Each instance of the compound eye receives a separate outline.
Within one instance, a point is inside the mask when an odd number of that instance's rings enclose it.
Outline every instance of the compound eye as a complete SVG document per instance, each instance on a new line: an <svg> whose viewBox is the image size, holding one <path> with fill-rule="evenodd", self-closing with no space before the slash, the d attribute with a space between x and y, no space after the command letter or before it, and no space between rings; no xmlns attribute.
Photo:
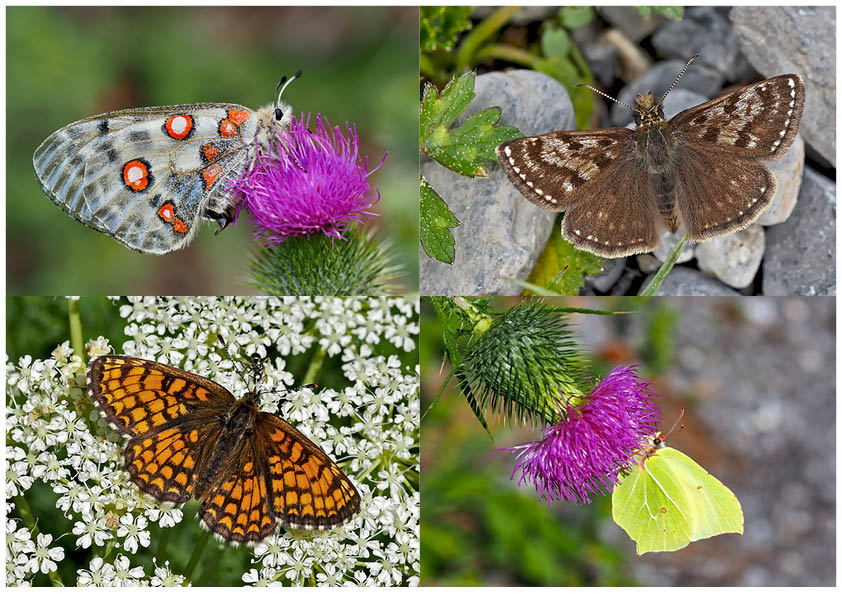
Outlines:
<svg viewBox="0 0 842 595"><path fill-rule="evenodd" d="M279 108L275 108L274 113L275 118L277 121L281 121L283 117L283 113L281 109Z"/></svg>
<svg viewBox="0 0 842 595"><path fill-rule="evenodd" d="M637 112L635 112L634 117L634 119L636 126L640 126L642 120L641 115Z"/></svg>
<svg viewBox="0 0 842 595"><path fill-rule="evenodd" d="M664 119L664 112L661 106L659 106L658 109L658 116L662 119Z"/></svg>

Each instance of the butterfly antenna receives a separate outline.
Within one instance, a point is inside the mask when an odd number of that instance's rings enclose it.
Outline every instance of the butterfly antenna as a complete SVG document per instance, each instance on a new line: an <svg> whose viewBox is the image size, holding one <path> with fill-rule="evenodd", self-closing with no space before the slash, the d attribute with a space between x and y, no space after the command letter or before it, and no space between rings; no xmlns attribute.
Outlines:
<svg viewBox="0 0 842 595"><path fill-rule="evenodd" d="M685 65L681 70L672 84L667 90L662 97L658 105L662 104L666 97L676 85L680 79L687 70L693 61L701 55L699 54L695 54L689 59Z"/></svg>
<svg viewBox="0 0 842 595"><path fill-rule="evenodd" d="M669 431L665 434L662 433L658 434L657 439L658 443L663 444L667 439L673 435L686 410L682 407L679 415L677 419ZM683 424L679 427L679 431L683 429L684 425Z"/></svg>
<svg viewBox="0 0 842 595"><path fill-rule="evenodd" d="M582 83L575 86L586 88L610 100L623 106L632 111L635 109L623 102L618 100L603 92L589 85Z"/></svg>
<svg viewBox="0 0 842 595"><path fill-rule="evenodd" d="M300 70L291 77L287 79L284 75L276 88L276 104L280 104L280 99L288 85L298 78L302 77L302 71Z"/></svg>

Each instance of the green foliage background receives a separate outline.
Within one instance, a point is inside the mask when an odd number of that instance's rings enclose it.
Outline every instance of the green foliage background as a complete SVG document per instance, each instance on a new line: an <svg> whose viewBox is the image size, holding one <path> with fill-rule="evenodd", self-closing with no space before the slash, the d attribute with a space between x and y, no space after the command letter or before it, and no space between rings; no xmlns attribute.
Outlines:
<svg viewBox="0 0 842 595"><path fill-rule="evenodd" d="M370 178L381 191L380 216L371 223L395 241L398 259L404 270L401 290L418 288L417 143L418 9L410 7L228 7L11 7L7 9L7 287L10 294L244 294L252 227L248 218L216 237L210 225L204 227L190 248L168 256L150 256L132 252L106 236L85 227L63 213L39 190L30 159L36 147L52 132L73 121L111 109L205 101L230 101L257 108L271 102L277 80L302 68L305 75L284 93L296 112L322 113L334 124L356 123L362 152L374 167L388 150L386 164Z"/></svg>

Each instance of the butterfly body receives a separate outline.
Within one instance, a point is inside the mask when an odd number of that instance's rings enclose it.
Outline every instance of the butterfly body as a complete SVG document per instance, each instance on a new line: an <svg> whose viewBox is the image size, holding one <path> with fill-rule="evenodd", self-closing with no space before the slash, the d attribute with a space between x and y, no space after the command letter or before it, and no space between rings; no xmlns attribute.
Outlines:
<svg viewBox="0 0 842 595"><path fill-rule="evenodd" d="M109 235L131 249L150 254L164 254L184 247L189 243L202 220L217 222L222 230L233 220L236 205L225 181L240 177L259 147L267 148L274 133L288 127L291 117L291 108L279 101L255 111L241 105L225 103L202 103L136 108L104 113L75 122L53 133L34 151L33 162L36 176L42 189L62 210L87 226Z"/></svg>
<svg viewBox="0 0 842 595"><path fill-rule="evenodd" d="M804 83L799 75L789 74L762 81L686 110L666 122L661 105L651 93L639 95L634 106L636 129L616 128L591 131L563 131L512 140L497 147L498 162L522 195L543 208L566 212L562 224L563 237L580 248L611 259L657 249L662 228L674 232L683 227L692 241L702 241L750 226L771 202L777 187L775 177L761 161L779 158L795 140L804 104Z"/></svg>
<svg viewBox="0 0 842 595"><path fill-rule="evenodd" d="M157 500L181 504L192 498L203 500L198 514L203 525L224 540L235 544L258 542L273 532L279 523L293 528L328 529L344 524L359 510L360 498L352 483L332 460L311 440L280 417L259 410L256 394L237 399L225 388L203 377L162 364L127 356L102 356L91 362L88 374L88 393L112 427L129 438L124 453L124 464L134 485Z"/></svg>

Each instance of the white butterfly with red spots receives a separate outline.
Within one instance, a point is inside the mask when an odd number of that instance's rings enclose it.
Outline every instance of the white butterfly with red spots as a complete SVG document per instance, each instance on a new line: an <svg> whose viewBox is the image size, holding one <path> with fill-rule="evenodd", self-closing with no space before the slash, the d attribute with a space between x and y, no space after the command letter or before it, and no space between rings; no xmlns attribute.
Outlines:
<svg viewBox="0 0 842 595"><path fill-rule="evenodd" d="M68 214L88 226L111 236L131 249L150 254L165 254L184 247L190 242L202 219L219 223L219 231L232 222L236 205L224 181L239 178L255 156L258 146L267 149L275 133L289 126L293 110L280 99L286 86L301 75L300 71L279 83L275 104L254 111L241 105L222 103L203 103L137 108L108 112L72 123L50 135L36 150L33 157L35 173L44 192Z"/></svg>

